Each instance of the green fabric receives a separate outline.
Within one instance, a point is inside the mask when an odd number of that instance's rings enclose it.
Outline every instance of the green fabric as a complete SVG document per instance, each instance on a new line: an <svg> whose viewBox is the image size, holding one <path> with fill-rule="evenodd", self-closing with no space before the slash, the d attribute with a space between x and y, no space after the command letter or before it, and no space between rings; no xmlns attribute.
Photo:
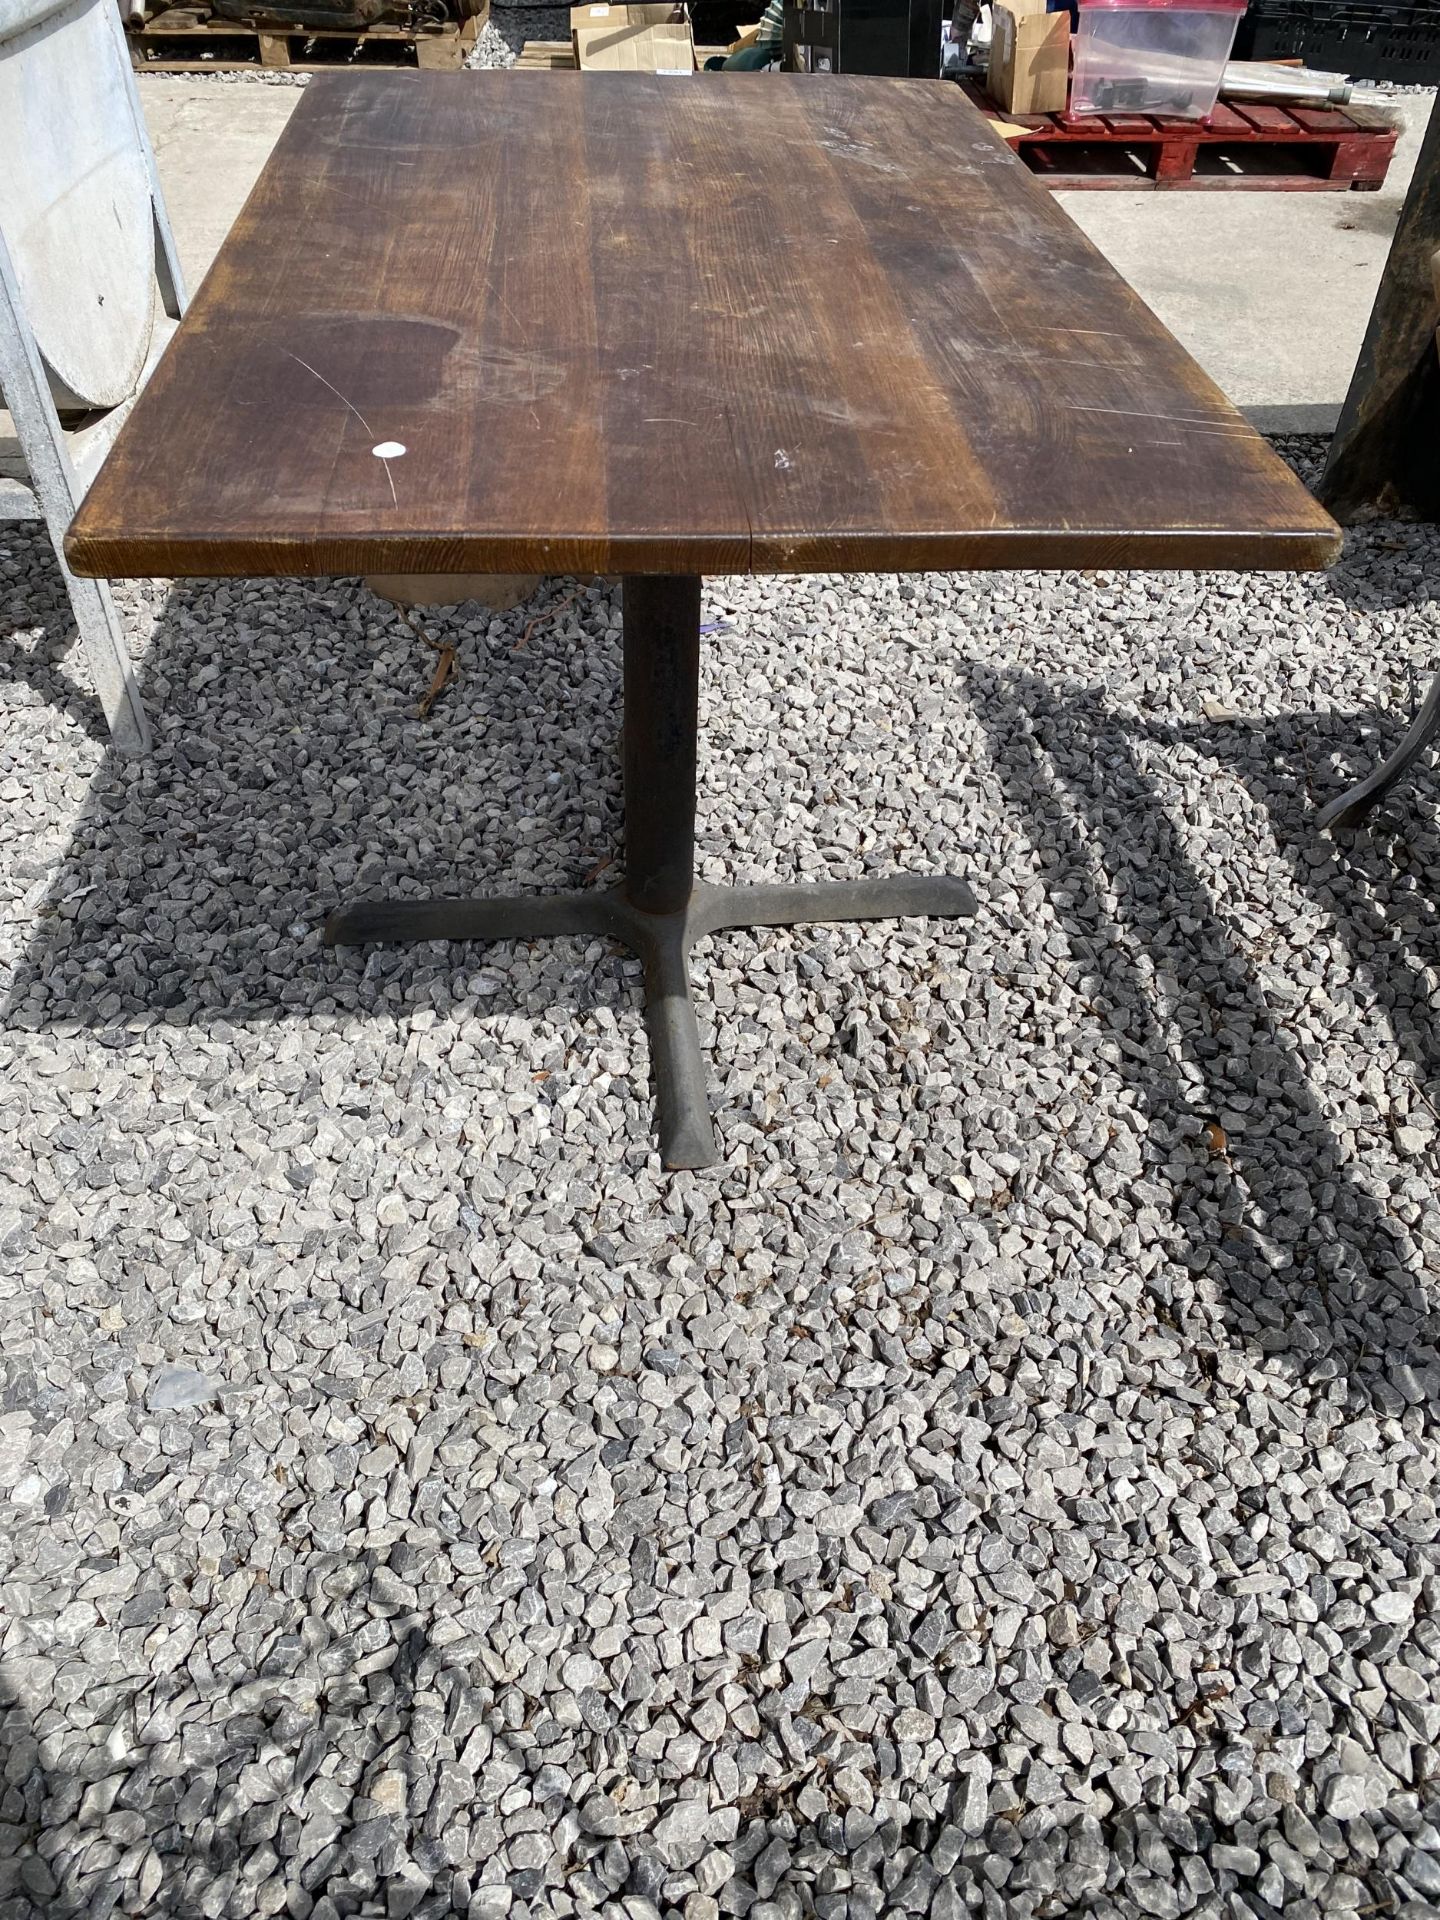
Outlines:
<svg viewBox="0 0 1440 1920"><path fill-rule="evenodd" d="M755 71L769 66L776 57L776 49L770 46L757 43L721 60L706 62L707 70L721 69L731 71Z"/></svg>

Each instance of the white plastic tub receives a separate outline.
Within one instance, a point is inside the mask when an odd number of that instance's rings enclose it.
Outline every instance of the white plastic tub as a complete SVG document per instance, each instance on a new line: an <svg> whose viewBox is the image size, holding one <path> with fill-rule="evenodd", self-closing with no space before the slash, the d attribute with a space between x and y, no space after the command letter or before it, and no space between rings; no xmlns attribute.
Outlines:
<svg viewBox="0 0 1440 1920"><path fill-rule="evenodd" d="M1213 112L1245 0L1080 0L1078 29L1075 36L1070 111L1076 114L1150 114L1204 120Z"/></svg>

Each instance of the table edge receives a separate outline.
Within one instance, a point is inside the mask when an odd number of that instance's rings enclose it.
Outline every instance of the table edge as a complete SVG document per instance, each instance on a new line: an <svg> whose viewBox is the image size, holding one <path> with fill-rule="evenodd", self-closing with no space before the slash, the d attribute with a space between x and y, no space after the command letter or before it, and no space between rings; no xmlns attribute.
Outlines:
<svg viewBox="0 0 1440 1920"><path fill-rule="evenodd" d="M909 533L873 532L666 536L526 535L495 533L468 535L374 534L324 537L243 535L211 538L105 531L74 525L64 540L65 560L78 575L103 578L330 577L364 574L669 574L880 573L913 571L1062 570L1077 568L1322 571L1334 563L1343 548L1342 530L1316 505L1316 525L1286 529L1007 529Z"/></svg>

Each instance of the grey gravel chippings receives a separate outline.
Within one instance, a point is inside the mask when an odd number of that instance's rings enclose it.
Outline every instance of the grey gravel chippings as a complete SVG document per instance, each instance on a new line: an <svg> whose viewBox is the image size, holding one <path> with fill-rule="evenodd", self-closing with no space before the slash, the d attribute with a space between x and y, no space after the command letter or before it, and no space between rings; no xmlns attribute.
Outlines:
<svg viewBox="0 0 1440 1920"><path fill-rule="evenodd" d="M510 615L468 605L421 616L461 669L423 722L431 649L356 581L123 585L157 740L148 760L109 757L44 538L0 528L0 990L0 1715L0 1918L466 1916L468 1920L799 1920L1433 1916L1440 1901L1440 1565L1436 1565L1440 800L1431 768L1349 846L1316 837L1314 809L1394 743L1437 648L1440 533L1392 521L1355 532L1331 577L1105 573L706 581L700 864L713 880L959 868L981 900L974 921L728 934L703 943L695 969L725 1165L666 1178L655 1160L638 968L604 943L329 953L319 937L326 908L353 895L608 883L620 869L618 592L555 581Z"/></svg>

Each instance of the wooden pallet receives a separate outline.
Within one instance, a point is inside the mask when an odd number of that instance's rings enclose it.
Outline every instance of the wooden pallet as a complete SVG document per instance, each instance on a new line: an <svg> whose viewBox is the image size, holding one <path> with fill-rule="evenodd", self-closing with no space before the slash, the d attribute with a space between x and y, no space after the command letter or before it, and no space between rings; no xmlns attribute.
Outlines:
<svg viewBox="0 0 1440 1920"><path fill-rule="evenodd" d="M526 41L515 61L515 69L534 70L573 70L576 64L572 43L568 41Z"/></svg>
<svg viewBox="0 0 1440 1920"><path fill-rule="evenodd" d="M415 66L424 70L461 68L489 14L489 0L481 0L478 11L458 23L418 29L386 24L356 30L259 28L211 15L206 8L173 7L149 17L142 26L128 30L132 65L143 72L287 71L310 72L340 65Z"/></svg>
<svg viewBox="0 0 1440 1920"><path fill-rule="evenodd" d="M515 63L516 69L538 71L575 71L576 62L572 43L568 41L529 41L524 43ZM720 46L696 46L696 56L702 69L707 59L727 53L728 48Z"/></svg>
<svg viewBox="0 0 1440 1920"><path fill-rule="evenodd" d="M1219 103L1207 123L1141 114L1082 116L1067 113L1032 116L1004 114L974 82L962 82L966 92L989 118L1023 130L1004 136L1034 172L1056 190L1137 189L1372 191L1383 185L1398 138L1398 131L1365 108L1311 108Z"/></svg>

